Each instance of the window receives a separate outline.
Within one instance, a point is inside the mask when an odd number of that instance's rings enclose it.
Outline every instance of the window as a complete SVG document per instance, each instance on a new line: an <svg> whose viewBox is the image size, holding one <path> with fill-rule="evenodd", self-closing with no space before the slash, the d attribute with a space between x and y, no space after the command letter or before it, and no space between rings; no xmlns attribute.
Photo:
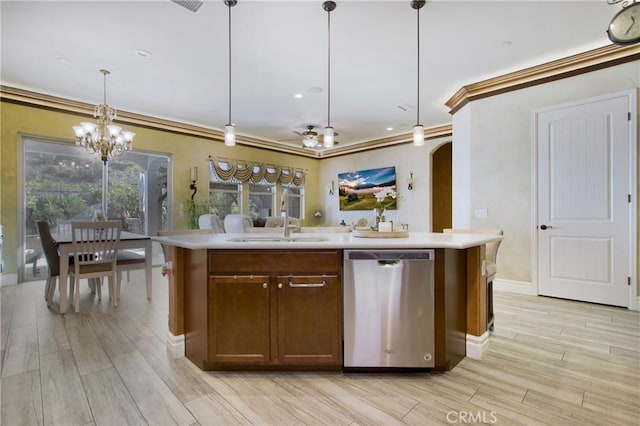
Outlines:
<svg viewBox="0 0 640 426"><path fill-rule="evenodd" d="M273 212L274 212L275 189L276 189L275 185L266 183L257 184L249 183L249 210L248 214L253 218L262 217L274 216Z"/></svg>
<svg viewBox="0 0 640 426"><path fill-rule="evenodd" d="M220 219L224 219L227 214L236 213L241 213L241 195L242 186L236 183L226 182L210 182L209 191L210 204L217 213Z"/></svg>
<svg viewBox="0 0 640 426"><path fill-rule="evenodd" d="M289 192L288 209L288 213L289 217L293 217L302 219L304 215L304 187L288 187Z"/></svg>
<svg viewBox="0 0 640 426"><path fill-rule="evenodd" d="M169 156L140 153L132 151L104 164L97 155L89 153L83 148L70 144L25 138L23 145L24 174L23 179L24 208L23 226L21 233L24 255L19 261L19 279L23 281L41 279L47 275L47 268L37 234L36 221L45 220L52 224L54 233L65 223L74 220L92 220L102 208L103 175L108 175L108 192L106 196L107 218L121 220L124 231L148 235L156 235L158 230L168 229L169 213L167 180ZM159 252L159 245L153 253Z"/></svg>

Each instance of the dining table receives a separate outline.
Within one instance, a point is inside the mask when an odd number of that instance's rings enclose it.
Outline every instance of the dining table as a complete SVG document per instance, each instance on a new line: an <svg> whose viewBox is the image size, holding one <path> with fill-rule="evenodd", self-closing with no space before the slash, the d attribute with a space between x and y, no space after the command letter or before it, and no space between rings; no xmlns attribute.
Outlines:
<svg viewBox="0 0 640 426"><path fill-rule="evenodd" d="M58 249L60 261L60 273L59 277L60 283L60 314L66 313L67 303L67 286L69 271L69 255L73 255L73 244L71 231L62 233L53 233L52 236ZM147 295L148 299L151 299L152 283L152 241L150 236L133 233L132 232L122 231L120 234L120 239L118 247L119 251L126 250L145 249L145 279Z"/></svg>

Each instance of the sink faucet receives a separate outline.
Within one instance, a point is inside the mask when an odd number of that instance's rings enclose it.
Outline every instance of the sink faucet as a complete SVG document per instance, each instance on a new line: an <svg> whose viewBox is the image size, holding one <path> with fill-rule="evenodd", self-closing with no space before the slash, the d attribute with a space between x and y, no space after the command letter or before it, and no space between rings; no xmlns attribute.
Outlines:
<svg viewBox="0 0 640 426"><path fill-rule="evenodd" d="M290 231L288 217L288 201L289 189L285 187L282 192L281 199L281 203L280 214L284 221L283 226L284 232L283 236L286 238L290 237Z"/></svg>

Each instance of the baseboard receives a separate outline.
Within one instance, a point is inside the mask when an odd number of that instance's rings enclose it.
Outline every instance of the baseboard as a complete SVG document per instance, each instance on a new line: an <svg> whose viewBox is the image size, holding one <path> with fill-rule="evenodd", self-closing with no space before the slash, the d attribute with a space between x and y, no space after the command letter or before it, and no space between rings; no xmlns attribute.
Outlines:
<svg viewBox="0 0 640 426"><path fill-rule="evenodd" d="M185 353L185 338L184 334L176 336L169 331L168 330L167 335L166 347L169 353L174 359L184 357Z"/></svg>
<svg viewBox="0 0 640 426"><path fill-rule="evenodd" d="M514 280L498 279L493 279L493 290L496 291L508 292L529 295L536 295L535 290L531 282L518 281Z"/></svg>
<svg viewBox="0 0 640 426"><path fill-rule="evenodd" d="M17 273L13 274L2 273L1 275L0 273L0 287L2 287L12 285L17 285Z"/></svg>
<svg viewBox="0 0 640 426"><path fill-rule="evenodd" d="M480 360L484 355L488 349L489 345L489 332L487 331L480 336L476 336L468 334L466 336L466 356L470 358Z"/></svg>

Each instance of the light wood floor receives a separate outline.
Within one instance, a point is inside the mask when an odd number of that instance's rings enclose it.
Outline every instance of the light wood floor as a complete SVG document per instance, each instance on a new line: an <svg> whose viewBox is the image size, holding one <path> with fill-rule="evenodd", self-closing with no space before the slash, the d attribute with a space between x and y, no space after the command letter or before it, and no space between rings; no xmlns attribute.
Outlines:
<svg viewBox="0 0 640 426"><path fill-rule="evenodd" d="M257 424L261 425L326 424L374 425L412 424L422 425L483 423L487 424L576 425L638 425L640 416L640 313L570 301L502 293L495 294L496 322L488 353L482 361L466 359L450 372L427 374L247 373L204 373L184 358L173 360L167 356L164 345L167 328L167 301L166 282L155 268L154 273L154 301L145 301L142 271L133 271L131 282L123 287L120 307L111 309L106 297L99 303L83 284L80 314L59 315L57 303L49 311L44 301L42 281L1 288L1 425L114 425L137 424L166 425L198 425Z"/></svg>

